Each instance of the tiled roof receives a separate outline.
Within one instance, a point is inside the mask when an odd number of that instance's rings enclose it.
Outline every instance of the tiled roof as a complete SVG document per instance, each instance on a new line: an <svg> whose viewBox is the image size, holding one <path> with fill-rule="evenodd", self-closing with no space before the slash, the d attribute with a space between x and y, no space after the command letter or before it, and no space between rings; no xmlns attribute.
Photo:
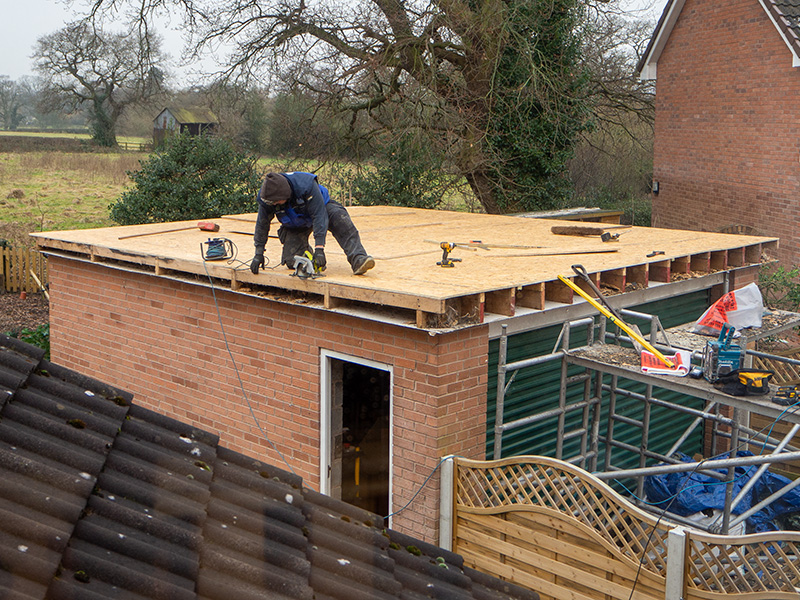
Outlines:
<svg viewBox="0 0 800 600"><path fill-rule="evenodd" d="M800 53L800 0L765 0L765 4L785 36L794 49L796 53Z"/></svg>
<svg viewBox="0 0 800 600"><path fill-rule="evenodd" d="M537 599L538 595L464 566L461 556L384 528L381 517L304 488L300 477L218 445L217 436L135 405L130 394L43 360L41 350L0 335L0 598L7 600L42 598L87 600L111 598L256 600L262 598L316 600L362 600L439 598L456 600Z"/></svg>
<svg viewBox="0 0 800 600"><path fill-rule="evenodd" d="M655 68L661 53L683 7L685 0L669 0L666 5L645 50L636 67L636 72L641 74L645 79L655 79ZM764 0L762 4L769 16L792 53L793 58L793 66L800 66L800 0Z"/></svg>
<svg viewBox="0 0 800 600"><path fill-rule="evenodd" d="M179 123L184 124L198 124L219 123L217 116L209 109L205 108L191 108L169 107L166 108Z"/></svg>

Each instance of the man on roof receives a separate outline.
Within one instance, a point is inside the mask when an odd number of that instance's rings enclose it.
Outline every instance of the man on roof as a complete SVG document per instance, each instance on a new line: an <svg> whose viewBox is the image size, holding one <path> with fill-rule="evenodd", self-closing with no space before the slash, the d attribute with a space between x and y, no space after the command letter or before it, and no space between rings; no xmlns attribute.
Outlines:
<svg viewBox="0 0 800 600"><path fill-rule="evenodd" d="M301 172L283 173L268 173L257 196L258 214L254 235L255 255L251 262L251 271L255 274L265 266L264 252L273 216L281 223L277 235L283 246L281 264L286 264L290 269L295 268L294 256L304 256L305 251L311 253L317 269L326 270L325 244L328 230L345 253L354 274L361 275L375 266L375 261L364 249L358 232L345 208L330 198L328 190L318 183L316 174ZM309 246L309 236L313 232L314 250Z"/></svg>

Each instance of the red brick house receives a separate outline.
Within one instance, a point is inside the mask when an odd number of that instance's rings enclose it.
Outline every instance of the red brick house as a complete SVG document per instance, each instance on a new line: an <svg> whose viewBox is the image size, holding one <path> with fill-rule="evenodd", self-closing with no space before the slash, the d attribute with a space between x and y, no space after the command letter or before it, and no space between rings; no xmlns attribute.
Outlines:
<svg viewBox="0 0 800 600"><path fill-rule="evenodd" d="M800 219L800 119L796 108L800 90L800 5L794 0L729 0L723 3L694 0L669 0L646 51L637 68L642 78L656 81L656 103L653 190L653 226L696 230L756 233L781 238L779 258L787 264L800 264L800 239L796 233Z"/></svg>

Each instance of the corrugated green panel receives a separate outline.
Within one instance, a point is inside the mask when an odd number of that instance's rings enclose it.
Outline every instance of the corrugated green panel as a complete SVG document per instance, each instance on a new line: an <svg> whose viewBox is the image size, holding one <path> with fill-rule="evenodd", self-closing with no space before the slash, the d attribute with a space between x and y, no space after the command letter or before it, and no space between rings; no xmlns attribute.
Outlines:
<svg viewBox="0 0 800 600"><path fill-rule="evenodd" d="M513 381L507 388L504 405L504 423L558 407L561 378L561 361L555 361L517 371ZM555 456L558 418L551 419L504 433L502 453L504 457L526 454ZM698 318L709 304L708 290L697 292L635 307L636 311L658 315L665 329L688 322ZM562 326L554 326L508 337L507 363L513 362L553 352ZM676 431L682 432L694 418L664 408L652 407L650 424L649 449L662 453L669 449L676 439ZM497 389L497 368L499 357L499 340L490 341L488 368L487 458L493 458ZM638 448L642 444L641 429L616 422L613 437ZM652 393L655 397L671 402L678 402L700 409L703 401L659 388ZM639 419L641 412L641 401L620 397L617 401L617 412ZM623 468L638 465L638 456L620 449L613 449L612 463ZM682 447L681 451L691 454L702 449L702 428L699 428ZM584 398L583 383L568 386L566 398L568 404L580 401ZM586 344L586 330L582 328L573 330L570 337L570 348L579 347ZM580 453L580 439L565 441L563 457L568 458ZM570 431L581 426L582 413L576 412L567 417L565 430ZM646 385L627 380L623 386L633 392L644 393ZM607 405L603 410L600 421L601 435L606 435ZM636 322L631 319L629 323L638 325L645 336L649 331L649 322ZM571 376L582 373L583 369L572 365L567 373ZM600 448L601 454L598 464L603 465L604 448ZM605 376L608 384L610 376Z"/></svg>

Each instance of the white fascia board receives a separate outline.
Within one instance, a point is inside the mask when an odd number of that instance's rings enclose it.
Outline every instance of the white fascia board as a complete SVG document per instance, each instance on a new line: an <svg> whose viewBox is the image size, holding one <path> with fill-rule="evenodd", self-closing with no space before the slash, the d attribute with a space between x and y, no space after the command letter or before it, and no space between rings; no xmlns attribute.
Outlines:
<svg viewBox="0 0 800 600"><path fill-rule="evenodd" d="M657 71L657 63L664 48L671 34L672 30L685 3L685 0L675 0L667 5L667 14L662 16L661 26L657 29L653 43L650 49L643 67L640 72L640 80L655 80Z"/></svg>
<svg viewBox="0 0 800 600"><path fill-rule="evenodd" d="M764 0L759 0L760 4L766 13L792 54L792 67L800 67L800 57L797 53L794 46L788 38L784 29L777 21L773 13L769 9Z"/></svg>

